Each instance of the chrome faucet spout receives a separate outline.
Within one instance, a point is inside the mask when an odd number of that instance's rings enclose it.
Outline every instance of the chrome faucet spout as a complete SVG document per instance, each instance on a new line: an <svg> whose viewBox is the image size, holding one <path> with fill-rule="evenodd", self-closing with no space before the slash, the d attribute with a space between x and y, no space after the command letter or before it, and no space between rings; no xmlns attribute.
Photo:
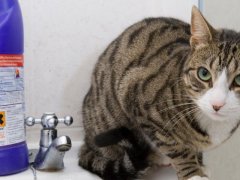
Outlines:
<svg viewBox="0 0 240 180"><path fill-rule="evenodd" d="M42 124L43 128L41 131L40 148L38 152L34 161L33 165L37 170L48 171L55 171L60 170L64 168L63 157L64 159L65 152L71 149L71 139L67 136L63 136L57 137L57 130L54 128L57 126L58 122L63 122L67 125L71 125L73 121L72 117L68 116L62 119L58 119L55 113L45 113L42 117L41 119L36 119L32 117L30 117L26 118L26 124L30 126L34 125L36 123Z"/></svg>
<svg viewBox="0 0 240 180"><path fill-rule="evenodd" d="M65 152L71 149L71 141L69 137L67 136L61 136L57 138L56 138L48 148L42 147L40 148L35 160L34 167L39 170L43 170L52 171L60 170L64 168L63 157L64 159Z"/></svg>

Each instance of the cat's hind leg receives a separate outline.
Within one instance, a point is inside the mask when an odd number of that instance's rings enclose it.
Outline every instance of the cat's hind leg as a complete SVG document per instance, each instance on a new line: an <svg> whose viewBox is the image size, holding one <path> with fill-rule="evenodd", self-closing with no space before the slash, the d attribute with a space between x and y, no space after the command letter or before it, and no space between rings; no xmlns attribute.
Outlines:
<svg viewBox="0 0 240 180"><path fill-rule="evenodd" d="M149 166L148 157L151 151L151 147L144 140L144 139L136 135L133 131L126 128L118 128L120 129L111 130L105 133L101 134L95 138L95 147L91 149L86 144L82 146L81 150L80 155L79 165L88 170L96 174L97 174L105 180L130 180L138 178L140 174L150 167Z"/></svg>
<svg viewBox="0 0 240 180"><path fill-rule="evenodd" d="M80 166L85 169L91 172L100 176L101 176L102 169L101 166L104 166L105 162L103 158L102 160L101 157L97 157L94 151L85 144L81 146L81 149L79 155L79 166ZM94 161L99 161L99 168L95 167L94 169L93 165Z"/></svg>
<svg viewBox="0 0 240 180"><path fill-rule="evenodd" d="M95 174L96 174L105 180L130 180L135 179L135 175L136 175L135 171L127 155L122 151L117 150L117 148L104 147L99 150L95 150L91 149L85 144L81 148L79 160L79 165L85 169Z"/></svg>

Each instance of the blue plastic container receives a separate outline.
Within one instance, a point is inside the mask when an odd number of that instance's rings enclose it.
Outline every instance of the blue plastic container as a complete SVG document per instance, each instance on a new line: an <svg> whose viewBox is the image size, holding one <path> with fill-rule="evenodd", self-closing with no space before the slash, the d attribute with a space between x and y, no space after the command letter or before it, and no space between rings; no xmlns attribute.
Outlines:
<svg viewBox="0 0 240 180"><path fill-rule="evenodd" d="M25 140L24 111L24 84L23 77L24 79L23 68L23 25L21 11L17 0L0 0L0 168L1 166L0 176L17 173L27 169L28 167L28 152Z"/></svg>

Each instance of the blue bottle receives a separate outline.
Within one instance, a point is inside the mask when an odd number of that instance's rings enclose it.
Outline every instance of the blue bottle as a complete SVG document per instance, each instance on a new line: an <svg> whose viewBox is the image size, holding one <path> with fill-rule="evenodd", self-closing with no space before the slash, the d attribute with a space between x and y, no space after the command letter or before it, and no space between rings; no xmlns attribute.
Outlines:
<svg viewBox="0 0 240 180"><path fill-rule="evenodd" d="M27 169L28 167L28 152L25 140L24 111L24 85L23 62L23 27L21 11L19 5L18 0L0 0L0 168L1 166L0 176L17 173Z"/></svg>

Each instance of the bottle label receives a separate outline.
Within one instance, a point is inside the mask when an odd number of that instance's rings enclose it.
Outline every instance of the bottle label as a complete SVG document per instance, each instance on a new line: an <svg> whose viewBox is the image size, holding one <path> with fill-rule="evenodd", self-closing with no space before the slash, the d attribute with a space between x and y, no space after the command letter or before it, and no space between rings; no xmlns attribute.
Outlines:
<svg viewBox="0 0 240 180"><path fill-rule="evenodd" d="M0 55L0 147L17 143L25 141L25 135L24 114L25 107L24 104L24 82L23 55Z"/></svg>

